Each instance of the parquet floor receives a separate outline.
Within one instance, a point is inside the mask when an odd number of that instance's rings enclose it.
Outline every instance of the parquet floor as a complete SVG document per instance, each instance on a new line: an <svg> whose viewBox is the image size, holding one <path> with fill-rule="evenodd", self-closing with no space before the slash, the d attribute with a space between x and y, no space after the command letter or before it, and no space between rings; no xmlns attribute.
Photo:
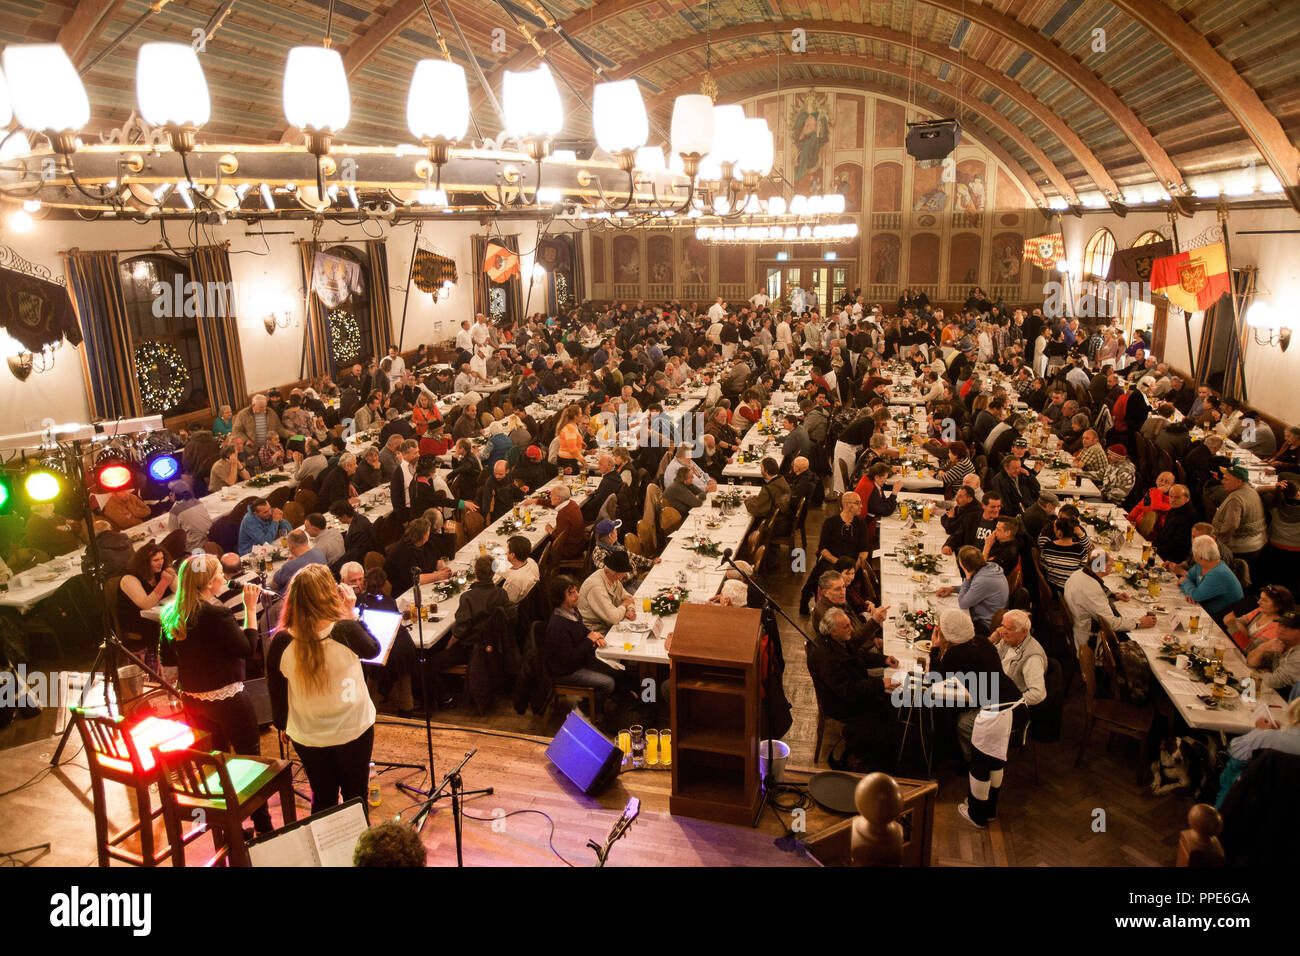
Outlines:
<svg viewBox="0 0 1300 956"><path fill-rule="evenodd" d="M610 865L744 865L777 866L810 865L807 860L773 845L785 828L768 812L758 830L677 818L668 814L669 777L660 771L625 774L599 798L583 797L547 763L543 750L564 717L559 708L546 717L518 716L504 699L493 711L477 719L461 708L438 714L434 735L436 771L442 774L472 747L479 751L467 768L468 787L494 786L495 794L470 801L465 810L489 822L466 820L464 854L469 865L562 865L547 846L550 823L536 814L500 816L521 809L542 810L555 821L554 847L571 862L587 866L594 860L585 840L603 838L630 794L643 800L642 819L611 854ZM954 810L967 793L965 771L955 760L942 761L933 768L939 784L932 864L950 866L1170 866L1190 802L1182 796L1155 797L1136 780L1137 748L1133 742L1117 739L1111 750L1102 734L1093 735L1083 767L1073 767L1083 720L1082 700L1077 685L1068 703L1062 742L1037 747L1038 783L1029 754L1019 755L1009 767L996 823L987 831L975 831ZM0 732L0 852L50 840L54 847L37 865L94 865L94 846L88 774L75 737L64 758L73 762L47 771L48 756L55 746L51 713ZM826 743L820 765L812 761L816 708L799 634L782 621L782 638L787 664L785 684L795 723L783 739L791 745L790 778L797 782L808 776L798 768L825 769ZM384 720L376 734L376 759L424 763L423 724ZM424 833L432 864L455 861L449 812L432 815ZM411 799L394 788L400 778L419 784L421 771L392 771L382 776L384 818L411 805ZM764 580L784 608L796 610L800 576L778 572ZM841 818L814 808L806 818L810 835ZM123 794L112 794L114 823L125 819L128 811ZM823 515L809 515L809 541L814 548ZM924 775L924 768L904 764L902 775ZM270 734L263 736L264 753L277 752ZM806 630L808 618L795 618Z"/></svg>

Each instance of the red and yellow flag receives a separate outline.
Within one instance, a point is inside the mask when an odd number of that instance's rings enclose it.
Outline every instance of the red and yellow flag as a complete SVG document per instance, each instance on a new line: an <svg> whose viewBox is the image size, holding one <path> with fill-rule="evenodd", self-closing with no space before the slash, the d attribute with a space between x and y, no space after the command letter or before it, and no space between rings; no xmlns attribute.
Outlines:
<svg viewBox="0 0 1300 956"><path fill-rule="evenodd" d="M1065 251L1062 234L1057 233L1028 238L1023 243L1022 260L1028 260L1041 269L1048 270L1054 269L1057 262L1065 258Z"/></svg>
<svg viewBox="0 0 1300 956"><path fill-rule="evenodd" d="M511 251L496 243L489 243L486 249L485 260L483 266L492 282L500 284L505 283L509 278L519 275L520 269L520 259L517 253Z"/></svg>
<svg viewBox="0 0 1300 956"><path fill-rule="evenodd" d="M1230 289L1226 256L1223 243L1217 243L1158 259L1152 264L1150 284L1153 292L1164 294L1170 302L1188 312L1204 311Z"/></svg>

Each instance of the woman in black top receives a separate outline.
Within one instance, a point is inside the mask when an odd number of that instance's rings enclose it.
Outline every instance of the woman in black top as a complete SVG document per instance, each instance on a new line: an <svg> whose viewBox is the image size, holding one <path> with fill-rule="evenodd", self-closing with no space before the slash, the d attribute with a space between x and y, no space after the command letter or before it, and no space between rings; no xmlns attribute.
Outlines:
<svg viewBox="0 0 1300 956"><path fill-rule="evenodd" d="M260 755L260 731L252 698L244 686L245 660L254 655L257 644L256 615L260 588L255 583L243 586L244 628L237 626L234 613L216 599L229 585L219 558L204 553L187 559L181 566L176 600L163 612L162 626L179 666L179 681L187 718L210 735L215 749L253 756ZM273 828L268 808L264 805L251 816L257 833L267 833Z"/></svg>
<svg viewBox="0 0 1300 956"><path fill-rule="evenodd" d="M606 644L605 636L586 627L577 611L579 588L576 580L569 576L563 575L556 579L554 591L560 598L548 623L544 639L543 656L546 672L552 679L564 683L592 687L598 691L609 693L615 689L616 683L613 669L595 656L596 648Z"/></svg>
<svg viewBox="0 0 1300 956"><path fill-rule="evenodd" d="M176 574L167 564L167 555L159 545L151 540L142 545L131 558L127 573L120 577L116 613L124 644L135 655L156 670L160 664L159 623L141 617L141 611L155 608L175 586ZM160 662L172 667L175 661L168 648L163 648Z"/></svg>

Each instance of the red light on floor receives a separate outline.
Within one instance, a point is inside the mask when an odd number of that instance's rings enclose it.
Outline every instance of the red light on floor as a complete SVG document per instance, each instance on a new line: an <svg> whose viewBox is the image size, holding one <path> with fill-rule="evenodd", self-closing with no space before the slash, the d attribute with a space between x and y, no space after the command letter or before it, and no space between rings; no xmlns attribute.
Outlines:
<svg viewBox="0 0 1300 956"><path fill-rule="evenodd" d="M125 731L130 734L137 747L143 770L151 770L154 765L152 749L157 748L163 751L177 751L191 748L198 741L195 732L189 726L179 721L149 716Z"/></svg>
<svg viewBox="0 0 1300 956"><path fill-rule="evenodd" d="M104 467L99 473L99 482L102 488L108 491L115 491L129 486L133 478L130 469L123 465L114 464Z"/></svg>

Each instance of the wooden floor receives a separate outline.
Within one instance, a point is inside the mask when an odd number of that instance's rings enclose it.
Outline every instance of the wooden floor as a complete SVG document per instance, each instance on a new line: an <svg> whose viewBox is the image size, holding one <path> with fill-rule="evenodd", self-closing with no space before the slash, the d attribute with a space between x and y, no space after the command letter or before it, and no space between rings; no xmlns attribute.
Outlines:
<svg viewBox="0 0 1300 956"><path fill-rule="evenodd" d="M517 714L504 699L490 714L474 718L462 707L438 714L434 732L435 770L442 775L470 749L479 748L466 770L467 787L495 787L495 794L469 801L465 811L488 822L465 821L464 850L466 865L563 865L546 844L551 825L537 813L501 817L516 810L543 810L555 823L554 847L571 863L590 866L594 858L585 841L603 839L630 794L643 800L642 819L610 855L610 865L797 866L812 863L773 844L786 826L766 811L759 830L706 823L668 814L669 774L656 771L628 772L598 798L583 797L545 760L544 748L564 717L561 708L544 717ZM954 760L933 767L940 785L932 864L957 866L1169 866L1173 863L1178 831L1184 827L1189 800L1175 795L1156 798L1136 779L1137 747L1120 738L1110 750L1103 735L1095 735L1081 769L1073 766L1083 719L1082 699L1077 686L1067 704L1063 741L1037 748L1038 783L1028 753L1009 765L996 822L985 832L975 830L955 813L968 788L964 769ZM60 768L48 768L54 715L48 712L0 732L0 853L49 840L54 846L36 865L94 865L95 856L88 773L75 735ZM802 637L783 621L782 641L787 663L785 685L795 722L783 739L791 746L790 781L807 780L807 771L826 768L827 742L819 764L813 762L816 707L805 663ZM375 759L424 764L424 724L382 717L376 733ZM454 863L454 839L448 810L432 815L423 833L432 864ZM390 771L382 776L383 801L378 813L385 818L410 806L413 801L394 786L400 779L420 786L422 771ZM764 581L784 608L795 611L802 576L777 572ZM806 816L809 835L841 818L815 808ZM127 820L129 812L124 794L112 793L114 823ZM809 515L809 542L813 548L823 515ZM924 776L924 767L904 765L902 775ZM263 753L276 753L274 738L264 735ZM806 631L808 618L794 618Z"/></svg>

